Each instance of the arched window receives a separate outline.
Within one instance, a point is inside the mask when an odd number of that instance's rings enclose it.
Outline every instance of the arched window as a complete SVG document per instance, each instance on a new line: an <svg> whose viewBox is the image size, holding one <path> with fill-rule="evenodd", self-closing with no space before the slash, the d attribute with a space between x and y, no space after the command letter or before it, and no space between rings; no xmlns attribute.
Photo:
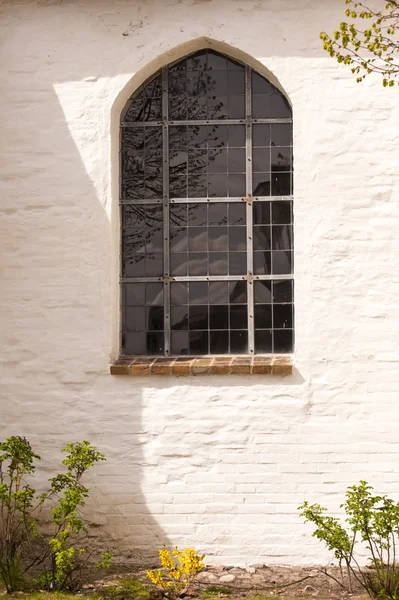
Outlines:
<svg viewBox="0 0 399 600"><path fill-rule="evenodd" d="M122 355L166 355L289 353L293 350L292 116L290 105L282 93L266 79L247 66L211 50L202 50L162 69L143 85L128 101L121 118L122 302Z"/></svg>

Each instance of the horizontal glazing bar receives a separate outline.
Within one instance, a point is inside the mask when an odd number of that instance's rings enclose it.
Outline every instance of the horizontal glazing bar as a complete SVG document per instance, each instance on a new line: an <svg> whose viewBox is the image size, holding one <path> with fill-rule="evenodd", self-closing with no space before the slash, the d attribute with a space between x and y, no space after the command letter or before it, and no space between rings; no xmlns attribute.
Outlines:
<svg viewBox="0 0 399 600"><path fill-rule="evenodd" d="M228 203L229 202L245 202L245 197L214 197L210 198L204 197L199 198L176 198L170 199L170 203L174 204L185 203L213 203L218 202L216 203L224 202Z"/></svg>
<svg viewBox="0 0 399 600"><path fill-rule="evenodd" d="M248 199L244 197L214 197L210 198L204 197L199 198L174 198L169 200L170 204L189 203L214 203L227 202L225 203L234 202L244 202ZM163 202L162 198L156 199L152 198L150 199L121 199L120 204L125 205L155 204L159 204ZM268 196L249 198L250 201L260 202L281 201L293 200L293 196Z"/></svg>
<svg viewBox="0 0 399 600"><path fill-rule="evenodd" d="M246 123L245 119L206 119L202 120L177 120L179 121L169 120L168 124L173 126L188 125L196 125L198 126L211 124L212 125L237 125ZM120 127L133 127L135 128L160 126L164 124L164 121L139 121L135 122L122 122ZM252 123L257 124L277 124L292 123L292 119L286 118L261 118L257 119L252 119Z"/></svg>
<svg viewBox="0 0 399 600"><path fill-rule="evenodd" d="M275 275L243 276L230 275L232 276L179 276L166 278L170 282L200 281L247 281L249 278L251 281L274 280L294 280L294 274L287 274L279 275ZM120 283L126 283L161 282L165 279L162 277L127 277L125 278L120 278Z"/></svg>

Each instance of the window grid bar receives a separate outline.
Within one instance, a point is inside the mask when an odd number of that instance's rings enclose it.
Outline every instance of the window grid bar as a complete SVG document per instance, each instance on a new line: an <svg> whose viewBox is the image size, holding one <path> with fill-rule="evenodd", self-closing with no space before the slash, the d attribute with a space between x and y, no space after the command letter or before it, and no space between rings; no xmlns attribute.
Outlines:
<svg viewBox="0 0 399 600"><path fill-rule="evenodd" d="M246 125L246 184L247 202L246 209L247 251L247 269L249 277L253 275L253 209L251 200L253 191L252 180L252 123L251 119L252 113L252 99L251 70L249 66L245 66L245 71ZM253 284L252 280L248 278L247 285L248 333L248 352L253 355L255 350L254 335L254 301Z"/></svg>
<svg viewBox="0 0 399 600"><path fill-rule="evenodd" d="M294 274L272 274L270 275L257 275L250 279L248 276L226 275L198 276L177 276L168 278L168 282L177 282L200 281L251 281L249 280L258 281L281 280L294 280ZM164 281L165 278L161 277L149 277L122 277L120 280L121 283L143 283L147 282L152 283Z"/></svg>
<svg viewBox="0 0 399 600"><path fill-rule="evenodd" d="M233 125L246 124L246 119L202 119L200 120L187 120L169 121L169 125L176 126L197 125L195 126L208 125ZM164 120L162 121L149 121L127 122L122 122L120 127L132 127L136 128L147 127L158 127L164 125ZM261 118L252 120L254 124L279 124L292 123L292 119L288 118Z"/></svg>
<svg viewBox="0 0 399 600"><path fill-rule="evenodd" d="M163 228L163 268L164 276L168 277L170 273L170 260L169 247L170 243L169 202L169 139L168 116L168 67L162 67L162 112L163 122L162 126L163 138ZM170 300L169 285L168 281L164 281L164 352L165 356L170 356Z"/></svg>
<svg viewBox="0 0 399 600"><path fill-rule="evenodd" d="M170 204L177 204L182 203L187 204L225 202L225 203L234 202L238 203L247 201L247 198L241 197L214 197L210 198L206 197L200 197L198 198L176 198L168 200ZM121 199L120 205L132 205L159 204L164 202L164 199L158 198L160 199ZM251 198L251 202L291 201L293 200L293 196L263 196Z"/></svg>

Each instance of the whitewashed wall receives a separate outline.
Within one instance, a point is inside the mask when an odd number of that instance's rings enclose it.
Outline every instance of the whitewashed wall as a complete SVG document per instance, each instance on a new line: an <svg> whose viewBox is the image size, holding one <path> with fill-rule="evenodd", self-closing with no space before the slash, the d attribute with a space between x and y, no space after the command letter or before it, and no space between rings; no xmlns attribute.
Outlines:
<svg viewBox="0 0 399 600"><path fill-rule="evenodd" d="M192 545L207 553L209 563L318 563L327 558L302 524L295 509L306 497L337 508L346 486L364 477L384 492L399 494L397 471L399 456L398 417L399 271L397 265L399 250L399 130L398 89L384 90L373 78L360 86L321 50L319 30L331 30L342 19L344 5L336 0L3 0L0 4L0 180L0 321L1 435L24 434L42 455L46 478L60 457L59 450L68 440L89 439L104 451L109 461L96 469L91 479L93 494L87 513L123 558L140 561L164 543ZM127 96L158 67L206 44L231 54L276 77L293 104L295 157L296 371L292 377L119 377L109 375L110 356L117 356L118 306L118 116Z"/></svg>

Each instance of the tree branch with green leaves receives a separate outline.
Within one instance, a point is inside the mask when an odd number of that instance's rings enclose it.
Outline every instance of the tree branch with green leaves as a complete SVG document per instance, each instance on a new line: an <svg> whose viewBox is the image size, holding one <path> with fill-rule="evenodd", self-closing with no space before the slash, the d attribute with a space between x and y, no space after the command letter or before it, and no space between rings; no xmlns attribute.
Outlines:
<svg viewBox="0 0 399 600"><path fill-rule="evenodd" d="M365 2L357 2L353 0L345 0L345 4L350 6L345 10L345 15L351 20L341 22L339 28L330 35L325 32L321 32L320 37L323 42L324 49L339 63L349 65L358 82L362 82L368 75L374 73L382 77L382 83L384 87L392 87L399 82L399 1L378 0L376 4L382 7L378 9L372 8ZM361 21L365 23L364 27L360 26Z"/></svg>

